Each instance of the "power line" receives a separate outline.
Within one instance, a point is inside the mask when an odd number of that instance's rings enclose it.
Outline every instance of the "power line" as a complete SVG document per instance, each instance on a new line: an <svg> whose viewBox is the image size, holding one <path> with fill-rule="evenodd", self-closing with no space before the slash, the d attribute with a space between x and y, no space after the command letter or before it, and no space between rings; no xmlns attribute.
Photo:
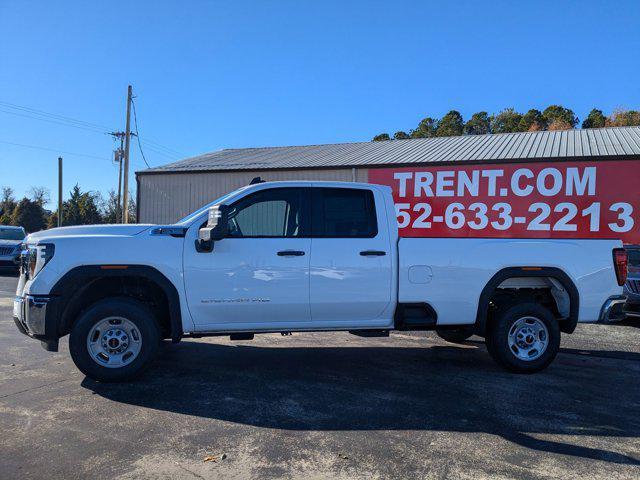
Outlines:
<svg viewBox="0 0 640 480"><path fill-rule="evenodd" d="M4 101L0 101L0 105L10 108L20 110L31 113L60 120L95 128L102 130L110 130L110 128L103 125L93 123L80 120L70 117L51 113L29 107L24 106Z"/></svg>
<svg viewBox="0 0 640 480"><path fill-rule="evenodd" d="M182 158L175 155L173 155L161 150L154 146L149 144L147 141L144 141L145 145L145 149L149 150L159 155L161 155L171 160L176 160ZM144 140L144 136L142 139Z"/></svg>
<svg viewBox="0 0 640 480"><path fill-rule="evenodd" d="M106 126L62 115L52 113L37 109L0 100L0 112L12 115L80 129L96 133L105 134L109 134L112 129ZM172 160L183 158L187 155L183 153L165 146L154 140L144 137L137 136L140 150L146 164L148 165L140 144L140 140L144 142L147 149ZM13 111L6 109L12 109Z"/></svg>
<svg viewBox="0 0 640 480"><path fill-rule="evenodd" d="M163 153L167 156L173 158L186 156L183 153L163 145L158 142L147 137L141 137L137 129L137 123L136 125L136 134L139 142L141 139L146 144L149 149L153 150L157 153ZM134 99L136 98L135 95L132 99L132 104L134 112L134 122L136 116Z"/></svg>
<svg viewBox="0 0 640 480"><path fill-rule="evenodd" d="M131 101L133 109L134 119L134 123L136 131L136 137L140 152L144 162L146 164L147 168L151 168L146 159L141 145L138 128L137 119L136 108L135 104L134 97L132 97Z"/></svg>
<svg viewBox="0 0 640 480"><path fill-rule="evenodd" d="M187 156L183 153L165 146L153 140L152 140L145 136L145 137L140 138L147 144L155 145L157 149L165 150L168 153L178 157L183 157Z"/></svg>
<svg viewBox="0 0 640 480"><path fill-rule="evenodd" d="M0 140L0 143L16 146L54 152L59 153L63 153L67 155L79 156L101 160L110 160L106 158L88 154L80 153L65 151L53 148L24 144Z"/></svg>
<svg viewBox="0 0 640 480"><path fill-rule="evenodd" d="M43 118L35 116L29 115L29 114L10 111L0 108L0 112L16 116L32 119L75 128L102 134L106 133L105 131L92 127L87 127L83 126L56 120L48 118Z"/></svg>

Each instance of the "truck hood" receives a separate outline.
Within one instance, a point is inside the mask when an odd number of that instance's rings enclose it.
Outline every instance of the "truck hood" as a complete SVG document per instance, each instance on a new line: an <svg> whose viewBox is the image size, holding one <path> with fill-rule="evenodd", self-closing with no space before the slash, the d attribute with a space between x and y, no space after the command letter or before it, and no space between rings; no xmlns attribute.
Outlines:
<svg viewBox="0 0 640 480"><path fill-rule="evenodd" d="M53 239L61 237L78 236L133 236L143 232L154 225L148 224L134 224L132 225L84 225L54 228L33 233L26 238L26 242L39 242L49 239Z"/></svg>

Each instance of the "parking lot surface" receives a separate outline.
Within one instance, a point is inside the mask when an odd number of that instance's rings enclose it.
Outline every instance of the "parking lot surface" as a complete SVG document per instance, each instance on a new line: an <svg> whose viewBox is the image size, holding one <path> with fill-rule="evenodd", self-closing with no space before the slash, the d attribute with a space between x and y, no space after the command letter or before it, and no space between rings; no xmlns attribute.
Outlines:
<svg viewBox="0 0 640 480"><path fill-rule="evenodd" d="M1 276L0 285L0 479L31 478L334 478L640 478L640 325L631 322L612 326L581 325L573 336L564 335L561 354L546 372L527 376L505 373L491 361L480 338L461 346L449 344L430 333L393 334L388 338L363 339L344 333L277 335L258 335L254 341L232 342L222 336L164 345L161 357L139 381L126 384L99 384L84 377L71 363L65 338L58 354L48 353L38 343L18 333L11 318L11 304L17 278Z"/></svg>

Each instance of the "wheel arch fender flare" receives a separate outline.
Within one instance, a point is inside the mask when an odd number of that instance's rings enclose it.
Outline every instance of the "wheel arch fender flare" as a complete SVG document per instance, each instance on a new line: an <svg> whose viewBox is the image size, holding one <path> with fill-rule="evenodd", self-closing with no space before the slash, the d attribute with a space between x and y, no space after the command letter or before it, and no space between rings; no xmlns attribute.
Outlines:
<svg viewBox="0 0 640 480"><path fill-rule="evenodd" d="M499 285L504 281L510 278L517 277L548 277L556 279L566 290L569 296L570 300L569 316L565 321L559 322L561 331L565 333L572 333L575 329L577 325L579 312L579 292L572 279L562 269L555 267L537 267L524 266L520 267L510 267L504 268L495 273L485 286L482 291L479 298L476 325L476 332L484 334L487 322L489 302L493 294Z"/></svg>
<svg viewBox="0 0 640 480"><path fill-rule="evenodd" d="M183 335L182 318L179 294L174 284L162 273L154 267L146 265L128 264L118 264L117 266L101 265L86 265L75 267L64 274L56 283L51 290L51 297L67 298L66 302L61 304L56 302L56 308L47 311L47 316L52 315L51 321L62 322L66 307L74 296L78 293L77 289L78 285L88 285L95 279L107 277L141 277L156 284L166 295L169 311L169 319L172 342L179 342Z"/></svg>

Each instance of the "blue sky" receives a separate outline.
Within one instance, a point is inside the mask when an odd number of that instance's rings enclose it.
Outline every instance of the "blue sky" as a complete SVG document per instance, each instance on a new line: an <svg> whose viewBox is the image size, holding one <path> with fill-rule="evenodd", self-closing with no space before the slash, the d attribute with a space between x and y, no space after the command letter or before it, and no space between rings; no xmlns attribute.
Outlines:
<svg viewBox="0 0 640 480"><path fill-rule="evenodd" d="M0 103L0 149L0 185L11 185L21 197L33 186L46 186L56 196L56 160L59 151L86 154L82 156L65 153L65 191L77 183L84 189L106 192L117 185L117 171L111 160L114 142L106 134L45 122L8 113L32 114L9 107L7 103L70 117L113 129L124 129L126 87L131 82L135 91L140 135L157 143L143 145L148 162L154 167L181 158L223 148L366 141L381 131L411 130L424 116L438 116L457 108L466 118L478 110L493 112L509 106L523 111L556 103L572 108L582 120L593 106L608 112L617 107L640 109L640 1L461 2L293 1L138 1L134 2L38 1L20 2L0 0ZM145 168L137 149L132 149L133 170ZM11 145L5 142L49 148L53 151Z"/></svg>

